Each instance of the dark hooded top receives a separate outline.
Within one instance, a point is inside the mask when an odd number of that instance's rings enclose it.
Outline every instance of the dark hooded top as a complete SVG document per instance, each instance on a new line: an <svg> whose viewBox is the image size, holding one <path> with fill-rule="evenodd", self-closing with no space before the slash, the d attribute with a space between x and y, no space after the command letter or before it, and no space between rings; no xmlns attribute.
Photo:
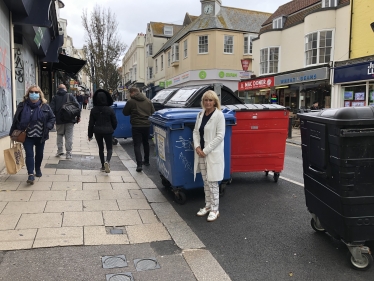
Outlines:
<svg viewBox="0 0 374 281"><path fill-rule="evenodd" d="M145 95L141 93L137 93L128 100L123 110L123 114L126 116L130 116L130 122L133 127L150 127L151 123L149 118L155 111L152 103Z"/></svg>
<svg viewBox="0 0 374 281"><path fill-rule="evenodd" d="M76 123L76 119L75 118L69 121L63 121L61 117L60 110L62 107L67 101L69 95L69 101L72 102L76 103L79 108L79 104L76 99L72 93L68 93L65 89L60 88L52 99L50 106L53 112L53 113L56 117L56 124L60 125L61 124L72 123ZM80 119L80 112L78 117L77 115L77 119Z"/></svg>
<svg viewBox="0 0 374 281"><path fill-rule="evenodd" d="M113 103L113 100L109 92L102 89L98 89L93 96L93 104L94 106L90 113L89 123L88 128L88 137L92 138L94 133L97 134L112 134L117 126L117 121L115 113L112 107Z"/></svg>

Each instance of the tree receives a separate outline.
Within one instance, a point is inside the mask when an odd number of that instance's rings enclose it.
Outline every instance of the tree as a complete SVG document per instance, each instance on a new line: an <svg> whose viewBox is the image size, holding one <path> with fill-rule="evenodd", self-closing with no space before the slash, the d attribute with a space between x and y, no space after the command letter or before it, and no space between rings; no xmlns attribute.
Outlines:
<svg viewBox="0 0 374 281"><path fill-rule="evenodd" d="M89 18L86 10L83 11L82 20L83 26L85 30L85 44L83 48L88 63L84 68L84 70L96 87L98 89L100 84L105 89L117 89L118 85L121 80L121 78L117 70L118 68L117 64L120 58L124 53L127 47L120 39L117 33L118 24L114 13L108 8L106 9L96 5L91 13Z"/></svg>

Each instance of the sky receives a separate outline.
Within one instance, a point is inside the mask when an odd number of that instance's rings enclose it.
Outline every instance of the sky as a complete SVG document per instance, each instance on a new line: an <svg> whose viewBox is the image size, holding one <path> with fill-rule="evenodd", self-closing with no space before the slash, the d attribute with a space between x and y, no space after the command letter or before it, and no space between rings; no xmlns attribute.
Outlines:
<svg viewBox="0 0 374 281"><path fill-rule="evenodd" d="M119 24L118 29L118 34L122 41L129 47L138 33L146 33L146 26L150 21L177 24L182 24L184 17L187 11L190 15L199 16L201 12L201 4L200 0L102 0L98 1L92 0L61 0L66 6L60 12L60 17L67 20L67 34L73 38L73 43L75 48L79 49L83 47L85 38L85 33L82 24L81 16L84 9L86 9L89 15L94 6L109 7L115 14ZM222 5L226 6L272 13L281 5L291 1L292 0L222 0Z"/></svg>

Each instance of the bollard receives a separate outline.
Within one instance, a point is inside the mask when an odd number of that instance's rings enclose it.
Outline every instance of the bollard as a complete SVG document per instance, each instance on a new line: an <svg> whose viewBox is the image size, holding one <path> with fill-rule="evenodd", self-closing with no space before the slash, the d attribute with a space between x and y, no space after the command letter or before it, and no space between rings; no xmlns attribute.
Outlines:
<svg viewBox="0 0 374 281"><path fill-rule="evenodd" d="M291 117L289 117L289 121L288 132L288 139L292 139L292 124L293 118Z"/></svg>

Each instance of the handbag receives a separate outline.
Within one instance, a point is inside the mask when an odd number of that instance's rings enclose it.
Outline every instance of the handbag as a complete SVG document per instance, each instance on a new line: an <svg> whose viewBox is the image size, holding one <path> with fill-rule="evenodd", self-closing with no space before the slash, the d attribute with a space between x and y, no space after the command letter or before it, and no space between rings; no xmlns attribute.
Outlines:
<svg viewBox="0 0 374 281"><path fill-rule="evenodd" d="M25 130L14 130L11 135L11 140L17 142L23 143L25 141L26 137L26 131L27 127Z"/></svg>
<svg viewBox="0 0 374 281"><path fill-rule="evenodd" d="M24 158L22 150L22 145L21 143L17 143L11 142L10 147L9 149L4 150L4 158L7 171L8 174L16 174L24 165Z"/></svg>

